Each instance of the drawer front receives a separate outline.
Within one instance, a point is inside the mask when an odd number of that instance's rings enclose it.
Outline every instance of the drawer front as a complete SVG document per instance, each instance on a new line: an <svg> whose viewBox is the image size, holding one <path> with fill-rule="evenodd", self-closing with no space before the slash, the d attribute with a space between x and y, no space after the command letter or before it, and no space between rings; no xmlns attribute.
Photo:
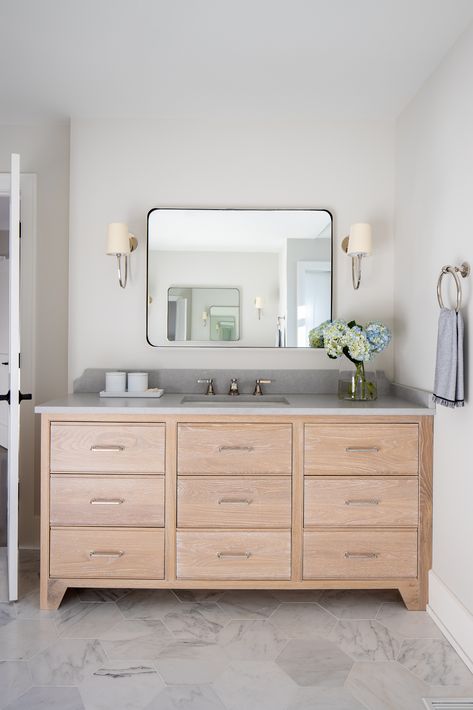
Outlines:
<svg viewBox="0 0 473 710"><path fill-rule="evenodd" d="M195 476L180 476L178 480L178 527L186 527L273 528L291 528L291 479L287 476L265 476L248 478L224 476L211 476L207 477Z"/></svg>
<svg viewBox="0 0 473 710"><path fill-rule="evenodd" d="M304 526L377 526L406 527L418 525L418 477L392 476L382 478L370 477L337 477L327 478L314 476L304 479Z"/></svg>
<svg viewBox="0 0 473 710"><path fill-rule="evenodd" d="M303 579L343 579L404 578L417 576L417 530L366 530L353 529L341 531L304 531Z"/></svg>
<svg viewBox="0 0 473 710"><path fill-rule="evenodd" d="M177 579L240 580L289 580L291 573L291 536L289 531L256 532L228 531L203 532L177 531Z"/></svg>
<svg viewBox="0 0 473 710"><path fill-rule="evenodd" d="M51 472L61 472L162 473L165 469L165 426L158 424L104 424L100 423L84 424L52 423L51 428Z"/></svg>
<svg viewBox="0 0 473 710"><path fill-rule="evenodd" d="M50 577L73 578L119 578L142 579L164 579L164 529L91 528L52 528L50 532Z"/></svg>
<svg viewBox="0 0 473 710"><path fill-rule="evenodd" d="M52 474L50 481L50 525L67 526L75 525L82 526L117 526L160 527L164 526L164 476L121 476L110 474L101 476L93 475Z"/></svg>
<svg viewBox="0 0 473 710"><path fill-rule="evenodd" d="M180 424L178 430L178 472L184 474L246 474L290 474L292 466L292 428L290 424Z"/></svg>
<svg viewBox="0 0 473 710"><path fill-rule="evenodd" d="M353 474L376 475L384 474L413 475L418 474L418 424L362 424L335 424L305 425L305 473L309 475L344 475Z"/></svg>

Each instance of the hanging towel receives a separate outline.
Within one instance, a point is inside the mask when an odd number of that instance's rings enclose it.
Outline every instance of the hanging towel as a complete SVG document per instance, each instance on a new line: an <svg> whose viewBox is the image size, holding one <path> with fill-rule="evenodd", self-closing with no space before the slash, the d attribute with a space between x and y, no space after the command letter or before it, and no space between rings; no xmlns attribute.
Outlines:
<svg viewBox="0 0 473 710"><path fill-rule="evenodd" d="M438 332L436 365L434 389L434 402L451 408L464 406L464 382L463 359L463 335L464 329L462 316L453 309L441 308L439 317Z"/></svg>

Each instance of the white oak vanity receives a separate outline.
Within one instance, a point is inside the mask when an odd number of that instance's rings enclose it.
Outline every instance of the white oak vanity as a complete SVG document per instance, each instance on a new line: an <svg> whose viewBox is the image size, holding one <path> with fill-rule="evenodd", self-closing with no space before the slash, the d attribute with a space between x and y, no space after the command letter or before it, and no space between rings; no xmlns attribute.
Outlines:
<svg viewBox="0 0 473 710"><path fill-rule="evenodd" d="M427 577L431 564L431 526L433 409L389 398L360 406L339 403L334 396L290 397L290 407L245 408L179 406L180 395L166 395L157 402L102 403L97 395L74 395L38 408L42 416L41 547L41 608L57 608L67 587L182 588L398 588L408 609L424 609L427 601Z"/></svg>

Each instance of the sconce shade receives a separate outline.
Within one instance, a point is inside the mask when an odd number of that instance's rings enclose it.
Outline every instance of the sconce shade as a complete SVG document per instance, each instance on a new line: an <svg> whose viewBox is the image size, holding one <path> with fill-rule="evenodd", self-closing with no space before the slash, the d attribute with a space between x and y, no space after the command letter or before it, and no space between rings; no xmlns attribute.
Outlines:
<svg viewBox="0 0 473 710"><path fill-rule="evenodd" d="M107 250L107 255L125 254L129 254L131 251L130 235L128 230L128 226L124 223L111 223L108 227Z"/></svg>
<svg viewBox="0 0 473 710"><path fill-rule="evenodd" d="M258 297L255 298L254 305L256 309L262 309L264 305L263 298L258 296Z"/></svg>
<svg viewBox="0 0 473 710"><path fill-rule="evenodd" d="M350 229L347 252L347 256L367 256L371 254L372 250L372 234L371 225L367 223L358 223L351 225Z"/></svg>

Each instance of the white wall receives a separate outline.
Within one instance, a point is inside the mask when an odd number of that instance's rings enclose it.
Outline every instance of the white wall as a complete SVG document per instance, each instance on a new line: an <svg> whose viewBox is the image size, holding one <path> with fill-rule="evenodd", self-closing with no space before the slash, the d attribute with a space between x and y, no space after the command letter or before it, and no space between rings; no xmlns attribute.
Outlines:
<svg viewBox="0 0 473 710"><path fill-rule="evenodd" d="M229 123L185 121L154 121L145 119L124 121L73 121L71 126L69 383L87 367L154 368L195 366L209 368L223 366L221 349L151 348L145 341L145 254L147 210L157 206L216 207L326 207L334 213L335 315L363 320L378 317L392 323L392 217L394 126L390 123ZM267 350L225 350L225 367L337 367L322 352ZM118 287L115 260L105 255L106 225L112 221L125 221L139 238L138 250L132 257L132 281L125 291ZM350 261L340 249L340 242L354 220L372 222L375 238L374 257L365 261L362 287L355 293L351 286ZM378 358L377 364L392 373L392 349Z"/></svg>
<svg viewBox="0 0 473 710"><path fill-rule="evenodd" d="M436 283L442 265L473 261L473 210L473 86L471 80L473 61L473 28L470 28L401 116L398 123L397 156L395 255L394 284L396 324L395 351L395 378L402 383L428 389L433 387L438 309L436 297ZM471 549L473 537L473 480L470 442L473 430L473 410L471 406L471 375L473 364L473 348L466 346L467 393L465 409L451 410L439 406L436 420L434 481L434 574L473 615L473 567ZM473 310L472 278L464 282L464 315L468 336ZM473 618L470 636L473 640Z"/></svg>

